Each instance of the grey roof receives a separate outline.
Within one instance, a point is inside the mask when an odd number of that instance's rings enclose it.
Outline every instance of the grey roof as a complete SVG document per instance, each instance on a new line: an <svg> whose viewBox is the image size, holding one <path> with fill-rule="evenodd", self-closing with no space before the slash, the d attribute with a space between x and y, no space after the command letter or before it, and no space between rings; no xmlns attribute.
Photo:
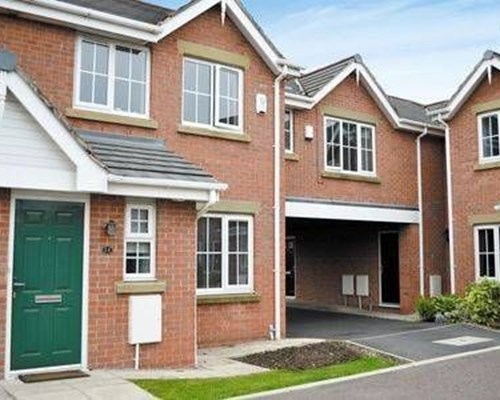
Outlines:
<svg viewBox="0 0 500 400"><path fill-rule="evenodd" d="M15 54L9 51L5 50L0 50L0 71L11 72L15 70L16 68L17 62L17 58Z"/></svg>
<svg viewBox="0 0 500 400"><path fill-rule="evenodd" d="M427 114L425 105L409 100L393 96L387 96L390 103L400 118L420 122L427 124L434 124L431 118Z"/></svg>
<svg viewBox="0 0 500 400"><path fill-rule="evenodd" d="M153 24L159 24L174 13L175 11L164 7L137 0L58 0L62 2L74 5L88 8L122 17Z"/></svg>
<svg viewBox="0 0 500 400"><path fill-rule="evenodd" d="M287 85L287 89L291 90L292 93L305 95L311 97L313 97L327 85L349 65L355 62L362 62L361 56L357 54L353 56L317 69L308 73L304 73L301 77L291 80Z"/></svg>
<svg viewBox="0 0 500 400"><path fill-rule="evenodd" d="M131 177L174 180L210 183L218 183L214 177L199 167L187 161L172 151L167 150L164 140L86 131L77 129L78 136L84 141L92 155L98 159L110 173L120 176Z"/></svg>
<svg viewBox="0 0 500 400"><path fill-rule="evenodd" d="M437 102L430 104L429 103L426 107L427 112L431 112L433 111L442 109L448 106L449 102L449 100L445 100Z"/></svg>

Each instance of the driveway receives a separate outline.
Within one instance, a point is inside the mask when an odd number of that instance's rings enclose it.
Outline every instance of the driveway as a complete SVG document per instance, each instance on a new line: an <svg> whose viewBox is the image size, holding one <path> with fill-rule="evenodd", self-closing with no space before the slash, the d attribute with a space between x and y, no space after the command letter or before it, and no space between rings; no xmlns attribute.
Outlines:
<svg viewBox="0 0 500 400"><path fill-rule="evenodd" d="M345 340L391 354L408 361L419 361L460 354L500 346L500 332L465 324L445 325L389 320L362 316L304 310L289 308L288 313L288 336L293 337L301 337Z"/></svg>
<svg viewBox="0 0 500 400"><path fill-rule="evenodd" d="M253 398L276 400L300 400L304 399L327 400L333 399L360 400L414 400L422 399L445 400L467 400L471 399L492 400L498 400L500 391L500 380L498 374L500 362L500 350L496 350L437 362L426 362L376 374L369 376L350 379L333 383L324 383L317 385L312 385L305 389L295 389L284 391L274 395L253 396Z"/></svg>

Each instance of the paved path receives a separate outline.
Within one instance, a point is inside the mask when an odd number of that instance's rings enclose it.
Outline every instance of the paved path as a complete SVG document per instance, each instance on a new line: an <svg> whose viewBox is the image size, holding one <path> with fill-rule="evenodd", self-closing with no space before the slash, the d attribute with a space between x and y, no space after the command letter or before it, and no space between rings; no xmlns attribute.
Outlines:
<svg viewBox="0 0 500 400"><path fill-rule="evenodd" d="M271 396L262 396L257 398L273 400L305 400L309 399L320 400L343 400L422 400L426 399L439 400L500 400L500 350L479 354L466 356L459 358L421 365L417 365L395 371L377 375L314 387L304 390L292 391Z"/></svg>

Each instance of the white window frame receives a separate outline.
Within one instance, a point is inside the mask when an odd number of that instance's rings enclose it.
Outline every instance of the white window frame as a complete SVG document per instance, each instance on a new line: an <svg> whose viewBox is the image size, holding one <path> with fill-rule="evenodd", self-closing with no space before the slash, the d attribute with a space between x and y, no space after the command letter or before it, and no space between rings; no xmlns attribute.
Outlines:
<svg viewBox="0 0 500 400"><path fill-rule="evenodd" d="M499 123L499 130L500 128L500 110L496 110L498 111L494 111L478 114L477 119L478 135L478 139L479 159L481 164L485 164L493 162L497 162L500 161L500 156L494 156L486 157L484 156L483 137L483 118L494 116L496 115L498 119ZM499 144L500 147L500 142ZM500 137L499 140L500 141Z"/></svg>
<svg viewBox="0 0 500 400"><path fill-rule="evenodd" d="M240 69L225 65L189 57L184 57L182 66L182 99L181 114L182 125L202 128L207 129L221 129L236 133L243 133L244 119L244 72ZM184 90L185 74L186 70L185 65L186 62L190 62L210 66L211 70L211 105L210 122L209 124L187 121L184 118ZM225 69L237 73L239 86L238 99L239 124L237 126L218 122L220 114L219 105L219 95L220 89L218 84L221 69Z"/></svg>
<svg viewBox="0 0 500 400"><path fill-rule="evenodd" d="M218 218L222 219L222 253L221 267L222 271L221 276L221 288L205 289L197 289L196 293L201 296L206 295L235 294L244 294L253 293L254 289L254 217L248 215L226 214L206 214L200 218ZM229 221L240 221L248 223L248 274L248 285L229 285ZM198 255L197 241L196 243L196 257ZM196 230L196 238L198 234L197 228ZM196 269L199 268L196 261ZM196 277L199 272L196 270Z"/></svg>
<svg viewBox="0 0 500 400"><path fill-rule="evenodd" d="M112 41L86 36L78 36L76 44L76 49L74 73L73 107L76 109L88 110L131 117L136 118L149 119L150 113L150 97L151 75L151 54L149 48L129 44L116 41ZM146 80L144 113L136 113L117 110L114 109L115 71L116 47L124 47L135 50L146 52ZM80 101L80 85L81 75L80 73L82 42L87 41L107 46L109 48L108 71L108 104L102 105Z"/></svg>
<svg viewBox="0 0 500 400"><path fill-rule="evenodd" d="M500 281L500 225L496 225L482 225L474 227L474 248L475 257L476 281L478 281L486 279L496 281ZM494 236L494 242L495 264L495 277L480 276L480 271L479 232L483 230L487 230L489 229L493 230Z"/></svg>
<svg viewBox="0 0 500 400"><path fill-rule="evenodd" d="M287 131L285 127L285 123L284 123L285 143L285 153L290 154L294 154L295 150L295 133L294 118L294 114L293 110L287 109L286 111L285 109L285 114L289 113L290 117L290 130L289 128L290 142L291 148L286 149L286 139Z"/></svg>
<svg viewBox="0 0 500 400"><path fill-rule="evenodd" d="M125 281L148 281L155 280L156 274L156 209L155 205L148 203L132 202L126 204L124 239L124 249L123 272ZM150 257L150 273L137 273L131 274L127 273L127 243L129 242L150 243L151 254ZM149 218L148 223L149 232L147 234L131 232L131 215L132 209L147 210Z"/></svg>
<svg viewBox="0 0 500 400"><path fill-rule="evenodd" d="M335 117L325 116L324 119L323 139L324 167L326 172L335 172L350 175L355 175L372 177L376 177L377 173L377 153L376 126L369 124ZM342 141L343 139L342 124L347 123L356 125L357 145L357 171L353 171L345 170L343 166L343 145ZM340 167L328 166L327 139L327 130L329 122L339 122L341 130L340 135L341 144L340 159ZM373 151L373 171L362 171L362 152L361 129L364 127L372 130L373 140L372 144L373 146L372 153Z"/></svg>

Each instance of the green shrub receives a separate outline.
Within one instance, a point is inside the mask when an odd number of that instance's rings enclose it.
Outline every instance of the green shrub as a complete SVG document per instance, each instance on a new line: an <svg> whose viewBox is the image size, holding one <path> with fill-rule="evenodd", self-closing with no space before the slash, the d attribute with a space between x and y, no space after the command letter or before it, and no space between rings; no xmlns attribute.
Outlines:
<svg viewBox="0 0 500 400"><path fill-rule="evenodd" d="M491 326L496 326L500 321L500 282L489 280L484 280L470 285L467 290L460 308L465 317L468 321L482 325Z"/></svg>
<svg viewBox="0 0 500 400"><path fill-rule="evenodd" d="M440 314L444 315L455 312L460 306L461 300L458 296L454 295L444 295L433 298L433 301L436 312L436 314Z"/></svg>
<svg viewBox="0 0 500 400"><path fill-rule="evenodd" d="M422 320L429 322L434 322L436 315L436 309L434 299L430 298L420 297L417 302L416 309Z"/></svg>

